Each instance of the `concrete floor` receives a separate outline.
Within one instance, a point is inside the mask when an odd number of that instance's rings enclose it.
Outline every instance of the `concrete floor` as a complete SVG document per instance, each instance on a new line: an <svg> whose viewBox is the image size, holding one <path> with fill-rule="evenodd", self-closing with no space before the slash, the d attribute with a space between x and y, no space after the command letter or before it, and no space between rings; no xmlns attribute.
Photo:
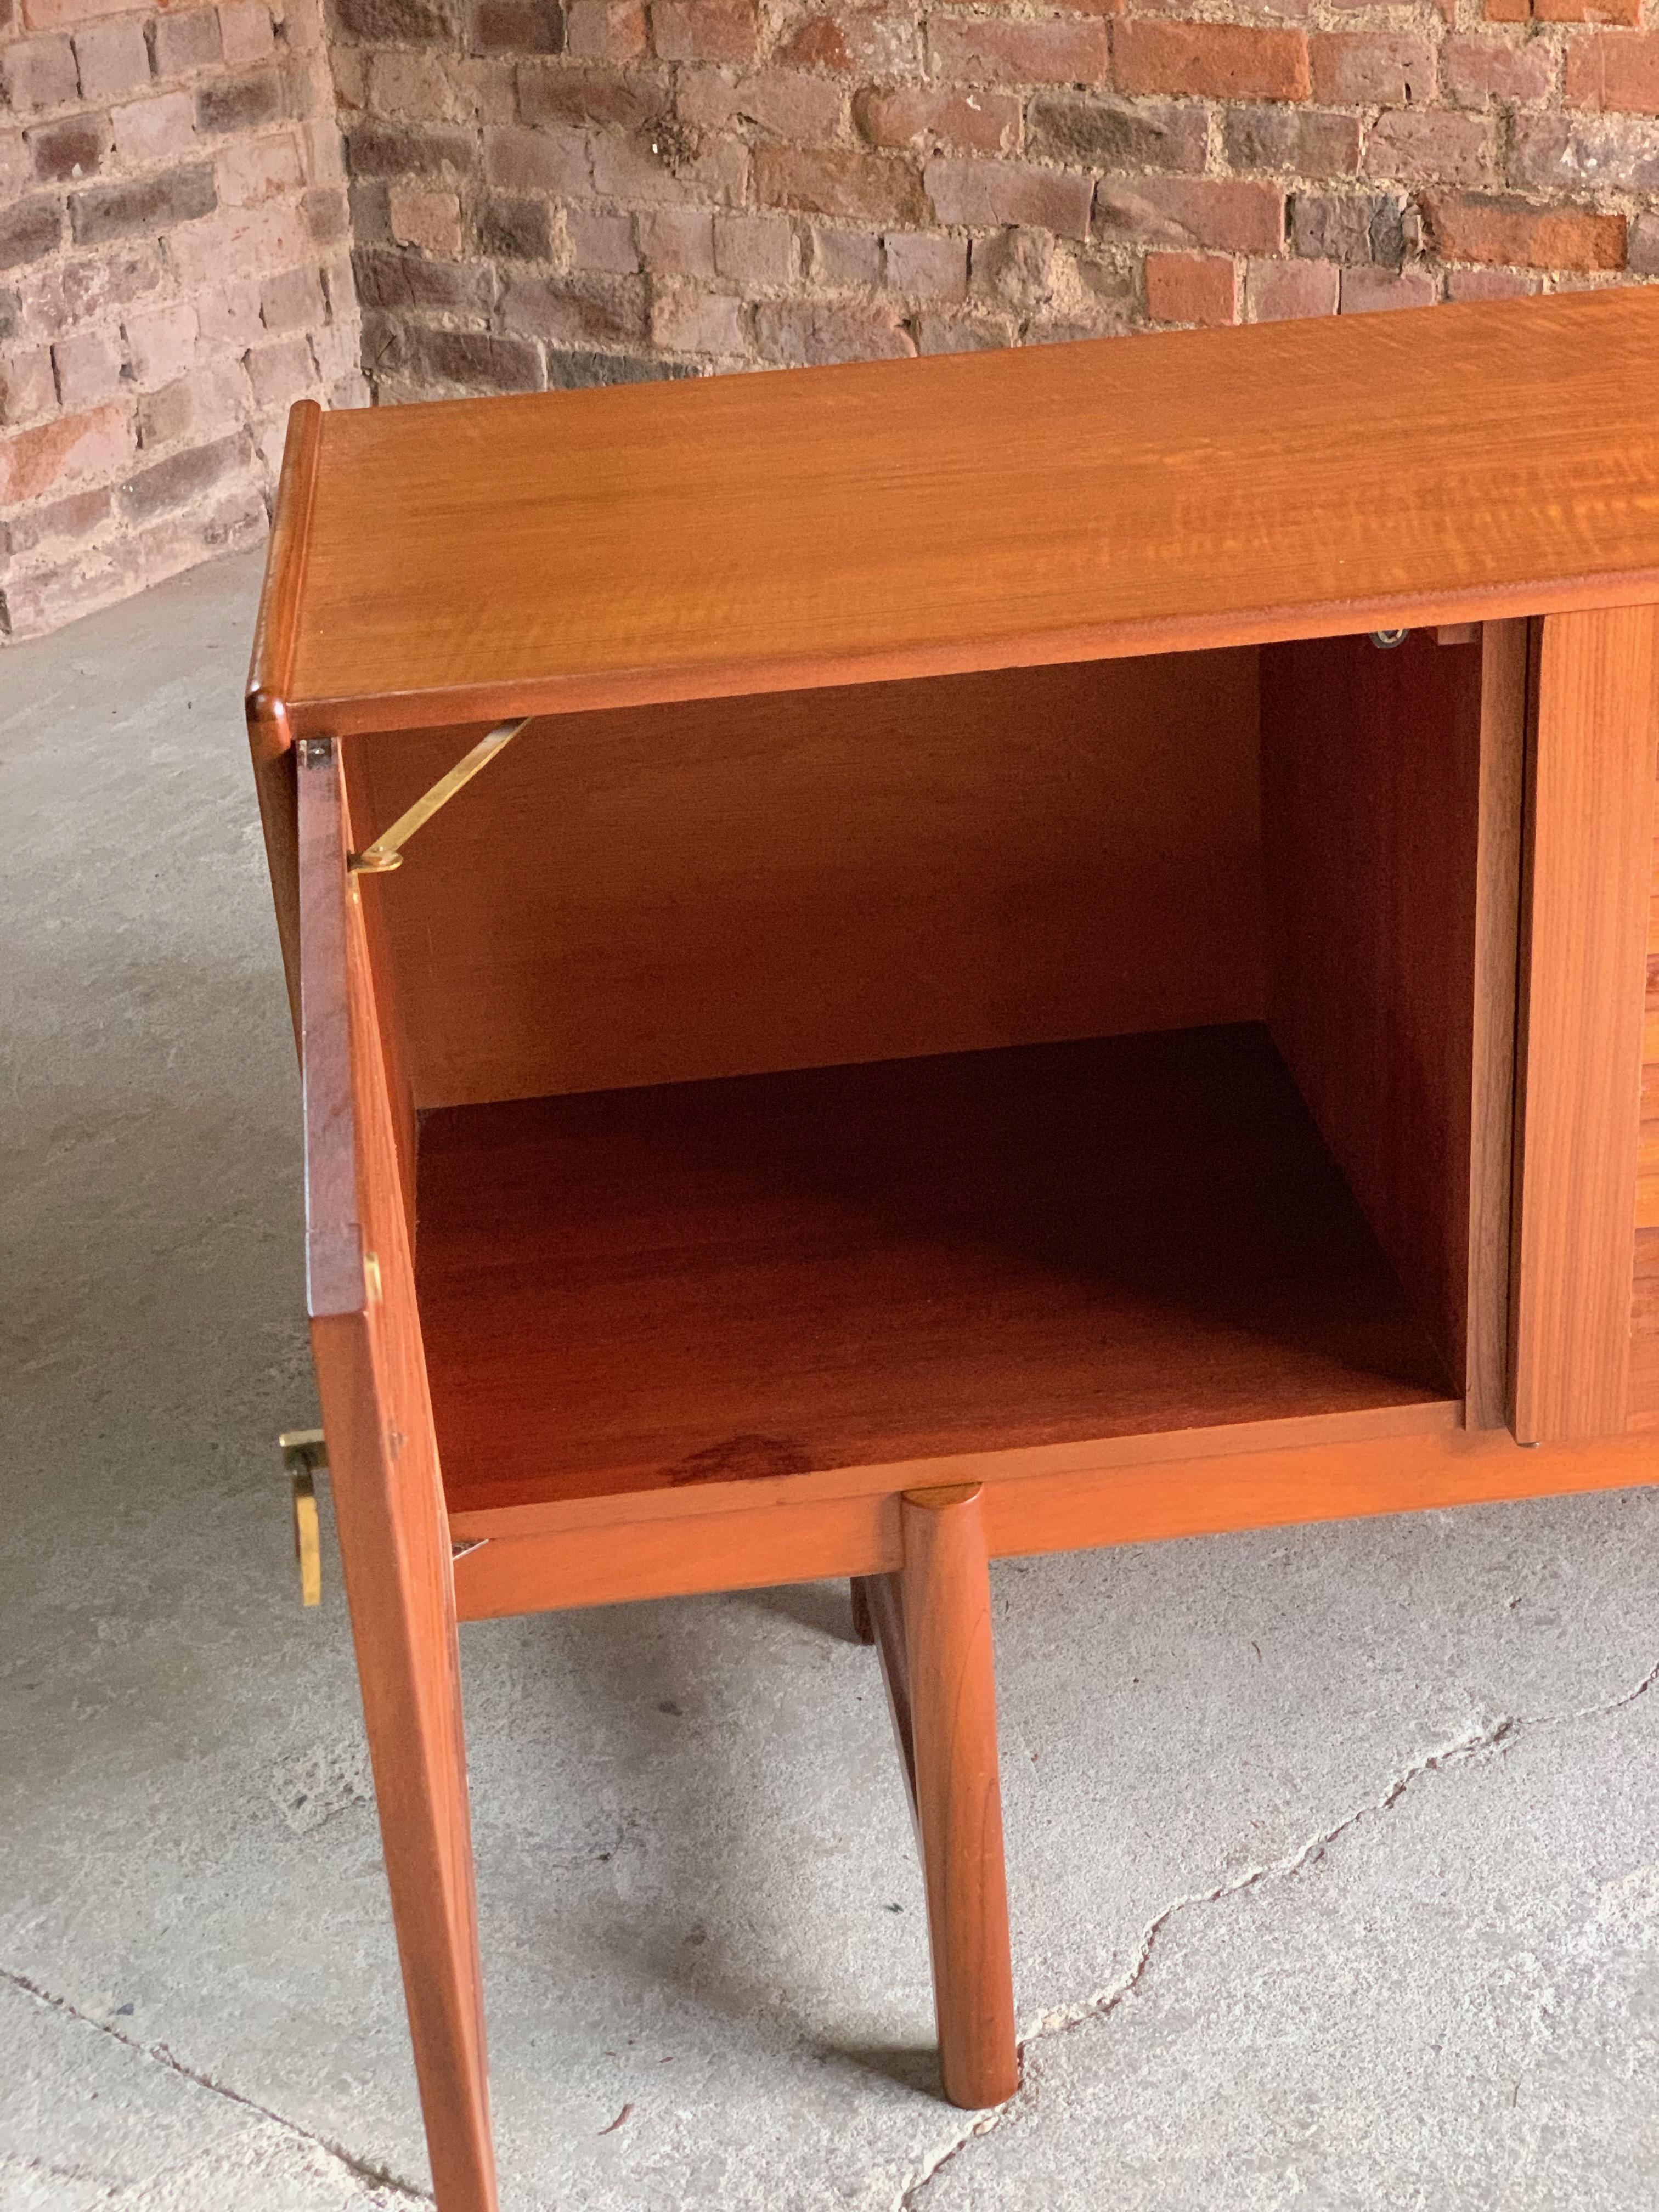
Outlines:
<svg viewBox="0 0 1659 2212"><path fill-rule="evenodd" d="M888 2212L1269 2212L1281 2207L1638 2209L1659 2199L1659 1493L1634 1492L1001 1565L995 1571L1006 1799L1026 2086L1004 2113L973 2125L935 2096L921 1897L873 1657L848 1641L845 1588L825 1585L474 1626L464 1632L498 2130L507 2207ZM0 657L5 1087L3 1705L0 1708L0 2202L9 2212L342 2212L403 2206L428 2191L343 1610L333 1569L320 1616L298 1610L275 1433L314 1412L301 1320L296 1086L238 708L258 562L239 557Z"/></svg>

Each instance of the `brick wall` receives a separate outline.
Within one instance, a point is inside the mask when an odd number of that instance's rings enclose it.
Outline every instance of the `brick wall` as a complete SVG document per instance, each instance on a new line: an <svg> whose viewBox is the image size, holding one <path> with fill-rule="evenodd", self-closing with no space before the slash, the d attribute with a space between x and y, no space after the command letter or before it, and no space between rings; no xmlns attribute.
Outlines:
<svg viewBox="0 0 1659 2212"><path fill-rule="evenodd" d="M318 0L227 0L224 5L136 9L99 0L0 0L0 633L27 636L262 532L289 403L308 392L349 404L362 393L357 315L349 265L346 198Z"/></svg>
<svg viewBox="0 0 1659 2212"><path fill-rule="evenodd" d="M1358 311L1659 276L1659 0L330 0L329 58L349 159L349 240L317 0L248 0L107 14L109 0L0 0L0 70L14 112L0 131L0 588L12 632L33 632L260 529L288 401L309 390L345 404L357 398L356 347L374 397L392 399L1066 338L1145 326Z"/></svg>
<svg viewBox="0 0 1659 2212"><path fill-rule="evenodd" d="M839 0L335 0L335 70L348 141L367 374L385 398L1022 343L1142 327L1369 310L1659 274L1659 32L1643 29L1637 0L1036 0L944 6Z"/></svg>

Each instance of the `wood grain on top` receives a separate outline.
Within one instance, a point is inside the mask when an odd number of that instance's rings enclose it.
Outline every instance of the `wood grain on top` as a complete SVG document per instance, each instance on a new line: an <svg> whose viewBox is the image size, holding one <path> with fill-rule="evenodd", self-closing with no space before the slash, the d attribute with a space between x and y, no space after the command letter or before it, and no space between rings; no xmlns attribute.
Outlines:
<svg viewBox="0 0 1659 2212"><path fill-rule="evenodd" d="M337 413L323 418L309 527L282 540L304 574L269 579L268 592L295 606L286 726L295 736L1069 659L1637 600L1659 591L1659 295L1621 290L913 361ZM255 661L253 689L273 692L278 672Z"/></svg>

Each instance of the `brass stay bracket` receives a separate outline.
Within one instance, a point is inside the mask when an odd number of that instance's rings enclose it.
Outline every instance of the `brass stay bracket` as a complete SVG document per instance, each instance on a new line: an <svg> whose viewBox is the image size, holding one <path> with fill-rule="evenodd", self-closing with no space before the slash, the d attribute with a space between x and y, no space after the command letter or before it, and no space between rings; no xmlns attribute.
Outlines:
<svg viewBox="0 0 1659 2212"><path fill-rule="evenodd" d="M402 866L402 847L526 726L530 716L497 725L379 836L360 852L349 854L347 866L353 874L387 872Z"/></svg>

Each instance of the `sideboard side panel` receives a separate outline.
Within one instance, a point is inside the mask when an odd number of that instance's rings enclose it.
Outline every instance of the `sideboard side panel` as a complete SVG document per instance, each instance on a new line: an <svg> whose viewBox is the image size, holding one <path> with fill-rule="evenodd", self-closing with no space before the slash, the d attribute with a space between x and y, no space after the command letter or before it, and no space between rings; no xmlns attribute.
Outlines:
<svg viewBox="0 0 1659 2212"><path fill-rule="evenodd" d="M1613 1435L1626 1429L1631 1392L1633 1232L1639 1129L1646 939L1652 877L1656 611L1650 606L1548 617L1540 628L1528 789L1522 969L1519 998L1512 1425L1524 1443Z"/></svg>

